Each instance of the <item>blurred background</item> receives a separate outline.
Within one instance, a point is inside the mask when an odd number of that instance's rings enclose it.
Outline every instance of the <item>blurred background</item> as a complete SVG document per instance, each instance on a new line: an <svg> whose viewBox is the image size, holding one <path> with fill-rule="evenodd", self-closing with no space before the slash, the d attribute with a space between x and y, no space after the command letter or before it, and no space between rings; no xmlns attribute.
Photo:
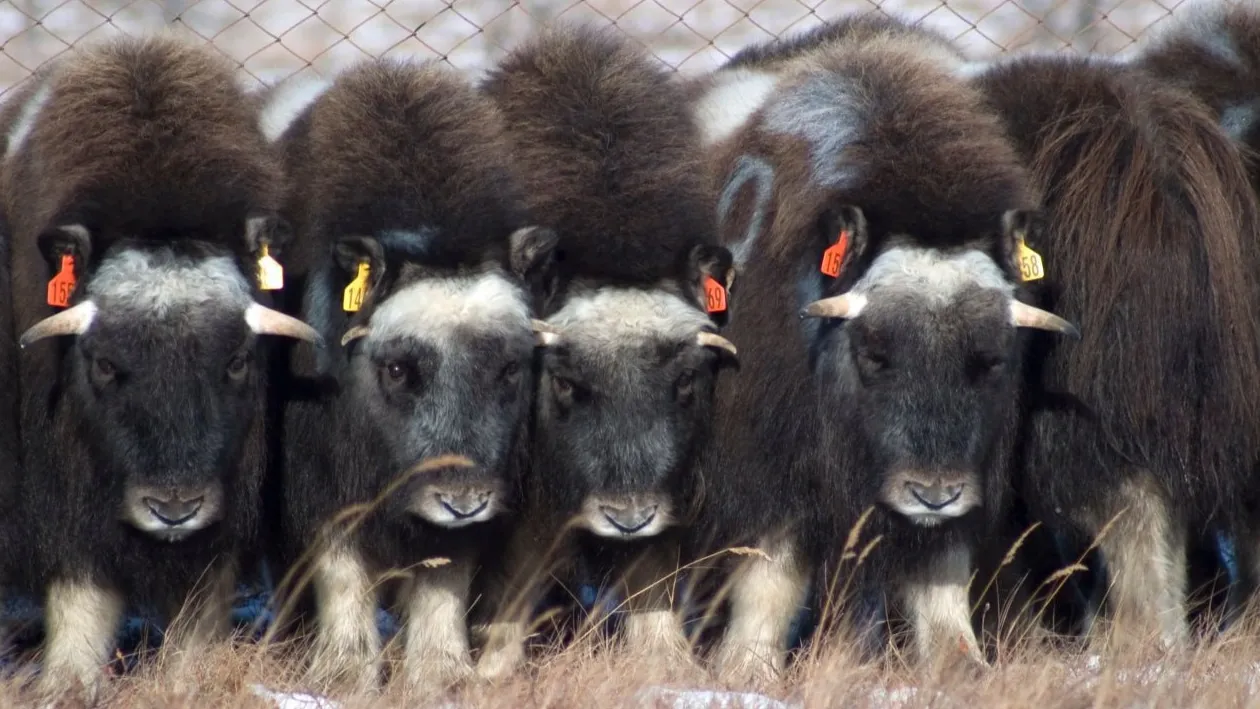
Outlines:
<svg viewBox="0 0 1260 709"><path fill-rule="evenodd" d="M243 78L270 83L301 71L326 75L361 58L399 54L443 59L456 67L476 74L540 25L559 18L612 25L641 42L666 65L684 73L705 72L748 43L804 30L829 18L852 13L880 12L924 23L955 37L965 50L977 57L1024 49L1121 54L1180 7L1198 0L0 0L0 98L44 63L79 44L118 33L141 34L165 26L217 48L240 66Z"/></svg>

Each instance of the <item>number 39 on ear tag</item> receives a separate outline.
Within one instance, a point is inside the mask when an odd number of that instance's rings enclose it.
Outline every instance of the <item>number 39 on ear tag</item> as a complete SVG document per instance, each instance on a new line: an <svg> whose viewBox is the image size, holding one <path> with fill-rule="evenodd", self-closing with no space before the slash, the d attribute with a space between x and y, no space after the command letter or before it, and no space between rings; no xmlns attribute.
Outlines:
<svg viewBox="0 0 1260 709"><path fill-rule="evenodd" d="M710 276L706 276L704 284L704 288L706 299L706 312L711 313L724 312L727 308L727 294L725 289L720 283Z"/></svg>
<svg viewBox="0 0 1260 709"><path fill-rule="evenodd" d="M1042 258L1038 253L1026 245L1025 241L1022 237L1017 240L1017 258L1020 272L1021 280L1026 282L1044 278L1045 274Z"/></svg>
<svg viewBox="0 0 1260 709"><path fill-rule="evenodd" d="M76 285L76 279L74 269L74 256L70 254L62 254L61 259L60 269L47 284L47 304L57 307L68 307L70 297Z"/></svg>

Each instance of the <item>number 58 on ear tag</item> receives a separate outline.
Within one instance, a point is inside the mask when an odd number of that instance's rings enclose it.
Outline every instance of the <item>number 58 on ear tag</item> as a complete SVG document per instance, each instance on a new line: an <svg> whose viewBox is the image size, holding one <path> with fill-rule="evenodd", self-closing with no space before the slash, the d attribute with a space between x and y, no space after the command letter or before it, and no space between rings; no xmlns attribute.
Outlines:
<svg viewBox="0 0 1260 709"><path fill-rule="evenodd" d="M1024 239L1020 238L1017 242L1017 258L1022 281L1032 281L1044 278L1045 274L1042 258L1037 252L1027 246Z"/></svg>

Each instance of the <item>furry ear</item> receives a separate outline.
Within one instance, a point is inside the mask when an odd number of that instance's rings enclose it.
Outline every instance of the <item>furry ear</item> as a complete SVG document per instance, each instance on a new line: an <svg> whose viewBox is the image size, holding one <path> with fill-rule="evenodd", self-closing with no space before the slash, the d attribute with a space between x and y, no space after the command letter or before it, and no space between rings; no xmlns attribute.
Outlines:
<svg viewBox="0 0 1260 709"><path fill-rule="evenodd" d="M359 275L361 266L366 264L368 268L366 291L362 299L364 303L370 301L376 285L380 283L385 275L386 266L384 249L375 238L363 236L350 236L339 239L333 247L333 257L339 274L338 283L343 287L352 283Z"/></svg>
<svg viewBox="0 0 1260 709"><path fill-rule="evenodd" d="M736 274L732 255L728 249L720 245L698 244L692 248L688 256L687 271L683 282L693 288L698 302L718 327L725 326L729 320L730 302Z"/></svg>
<svg viewBox="0 0 1260 709"><path fill-rule="evenodd" d="M1020 255L1018 251L1018 243L1022 240L1031 245L1040 241L1045 234L1049 224L1043 212L1035 209L1013 209L1005 212L1002 216L1001 228L1003 237L1000 242L1002 253L997 254L998 262L1004 266L1014 281L1018 282L1022 280L1021 273Z"/></svg>
<svg viewBox="0 0 1260 709"><path fill-rule="evenodd" d="M851 274L855 273L854 265L860 262L867 250L868 238L867 224L862 209L853 205L841 205L828 210L820 217L818 225L819 235L818 270L826 280L848 287ZM824 292L833 291L833 287L824 285Z"/></svg>
<svg viewBox="0 0 1260 709"><path fill-rule="evenodd" d="M553 296L558 275L555 268L557 246L559 241L558 236L552 229L538 226L528 226L516 230L509 236L509 269L525 283L537 312L545 311L545 305Z"/></svg>
<svg viewBox="0 0 1260 709"><path fill-rule="evenodd" d="M81 224L72 223L57 226L47 230L40 235L38 241L40 250L48 264L51 272L56 273L60 268L62 255L68 254L74 257L76 266L76 275L81 276L92 255L92 236L88 228Z"/></svg>

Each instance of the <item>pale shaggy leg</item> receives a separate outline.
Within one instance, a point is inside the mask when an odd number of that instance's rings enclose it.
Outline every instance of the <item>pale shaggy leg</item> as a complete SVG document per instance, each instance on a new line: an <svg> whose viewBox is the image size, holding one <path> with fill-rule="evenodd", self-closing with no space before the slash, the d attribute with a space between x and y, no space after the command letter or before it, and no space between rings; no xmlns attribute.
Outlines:
<svg viewBox="0 0 1260 709"><path fill-rule="evenodd" d="M1117 509L1126 508L1100 540L1099 547L1108 565L1110 585L1105 600L1110 613L1110 629L1106 640L1123 645L1134 643L1145 644L1157 639L1166 650L1181 647L1188 643L1190 635L1185 604L1188 582L1186 551L1187 535L1183 524L1171 516L1163 495L1148 477L1127 482L1120 488ZM1103 639L1096 633L1091 640L1096 644Z"/></svg>
<svg viewBox="0 0 1260 709"><path fill-rule="evenodd" d="M957 659L965 659L981 665L986 664L978 644L971 621L971 610L968 590L972 569L972 551L959 544L932 561L923 573L901 585L899 599L903 612L909 620L913 631L917 661L926 664Z"/></svg>
<svg viewBox="0 0 1260 709"><path fill-rule="evenodd" d="M183 607L173 621L168 636L173 642L175 648L185 654L194 655L202 651L208 646L229 636L231 629L231 609L237 576L236 567L232 564L224 564L207 572L206 578L190 594Z"/></svg>
<svg viewBox="0 0 1260 709"><path fill-rule="evenodd" d="M529 636L531 619L552 566L549 555L541 559L537 551L539 538L550 538L551 534L537 534L535 530L523 525L513 533L499 574L493 577L482 600L491 619L481 634L484 639L476 666L476 674L483 679L493 681L509 677L526 662L526 644ZM562 542L558 549L558 558L566 558L567 549Z"/></svg>
<svg viewBox="0 0 1260 709"><path fill-rule="evenodd" d="M482 679L493 680L502 679L511 676L525 661L525 647L528 633L527 629L528 621L521 619L491 621L486 627L484 647L476 666L476 672Z"/></svg>
<svg viewBox="0 0 1260 709"><path fill-rule="evenodd" d="M748 682L773 681L784 670L790 626L805 599L808 588L808 573L789 540L762 540L760 547L770 558L752 557L742 563L730 579L730 619L715 655L714 664L719 674L733 681Z"/></svg>
<svg viewBox="0 0 1260 709"><path fill-rule="evenodd" d="M124 608L124 599L117 591L86 581L54 581L49 588L45 606L46 629L43 668L37 684L37 693L49 698L64 693L82 691L90 701L94 699L104 678L103 666L107 663L115 646L115 636L121 622Z"/></svg>
<svg viewBox="0 0 1260 709"><path fill-rule="evenodd" d="M405 597L406 613L403 673L409 690L422 693L441 692L472 674L469 647L467 613L472 572L470 563L456 563L434 569L420 568L415 570L413 579L407 586Z"/></svg>
<svg viewBox="0 0 1260 709"><path fill-rule="evenodd" d="M317 611L317 626L310 672L314 680L337 685L349 685L354 691L367 691L377 687L380 677L381 641L376 622L377 594L367 567L359 554L348 546L337 545L323 553L316 563L313 578Z"/></svg>
<svg viewBox="0 0 1260 709"><path fill-rule="evenodd" d="M654 657L672 663L690 663L689 648L679 614L675 610L678 552L675 544L657 543L625 570L622 581L627 613L623 628L626 648L629 653Z"/></svg>

